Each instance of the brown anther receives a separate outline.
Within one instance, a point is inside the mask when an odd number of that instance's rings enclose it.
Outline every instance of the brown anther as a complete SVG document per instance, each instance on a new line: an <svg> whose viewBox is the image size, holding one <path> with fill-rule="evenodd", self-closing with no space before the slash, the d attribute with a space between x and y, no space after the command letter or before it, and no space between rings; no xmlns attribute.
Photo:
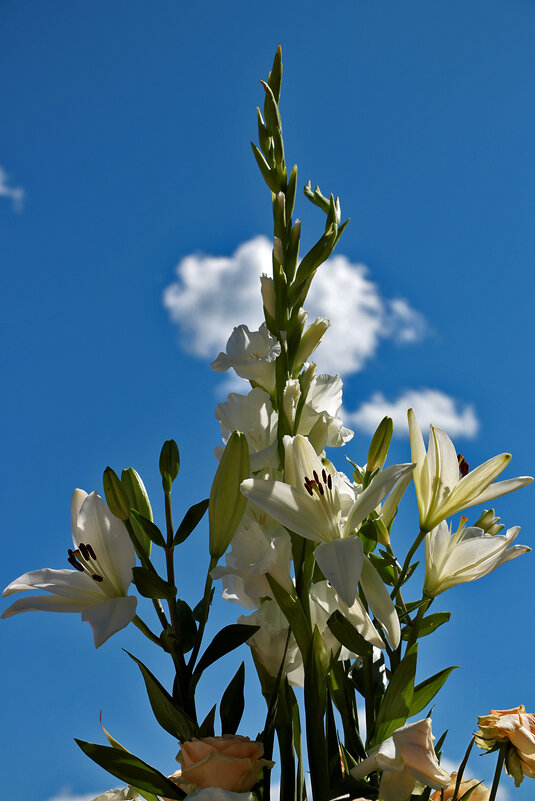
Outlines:
<svg viewBox="0 0 535 801"><path fill-rule="evenodd" d="M459 472L461 477L465 477L469 471L469 466L460 452L457 456L459 467Z"/></svg>
<svg viewBox="0 0 535 801"><path fill-rule="evenodd" d="M88 549L85 544L81 543L79 545L79 549L81 553L83 558L87 561L89 557L89 553Z"/></svg>
<svg viewBox="0 0 535 801"><path fill-rule="evenodd" d="M322 474L323 482L326 483L327 483L327 476L325 468L322 469Z"/></svg>
<svg viewBox="0 0 535 801"><path fill-rule="evenodd" d="M322 496L324 495L324 488L322 484L318 483L317 486L317 487L319 491Z"/></svg>
<svg viewBox="0 0 535 801"><path fill-rule="evenodd" d="M96 555L92 547L88 542L86 545L86 547L89 553L89 555L92 559L96 560Z"/></svg>
<svg viewBox="0 0 535 801"><path fill-rule="evenodd" d="M67 561L77 570L81 572L84 572L84 568L82 566L77 560L75 554L72 550L73 549L68 549L68 557Z"/></svg>
<svg viewBox="0 0 535 801"><path fill-rule="evenodd" d="M329 490L332 490L332 479L331 474L328 474L327 479L327 485Z"/></svg>
<svg viewBox="0 0 535 801"><path fill-rule="evenodd" d="M103 577L97 574L92 574L91 577L94 580L98 582L103 582Z"/></svg>
<svg viewBox="0 0 535 801"><path fill-rule="evenodd" d="M314 469L313 473L314 479L317 485L321 484L317 473Z"/></svg>
<svg viewBox="0 0 535 801"><path fill-rule="evenodd" d="M305 488L310 495L311 496L313 496L313 492L312 487L309 485L305 479L304 486Z"/></svg>

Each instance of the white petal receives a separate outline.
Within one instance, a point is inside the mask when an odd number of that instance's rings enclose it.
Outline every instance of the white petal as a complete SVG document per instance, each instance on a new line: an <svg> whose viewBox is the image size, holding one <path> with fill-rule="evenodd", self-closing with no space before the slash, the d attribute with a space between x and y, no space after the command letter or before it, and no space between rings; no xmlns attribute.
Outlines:
<svg viewBox="0 0 535 801"><path fill-rule="evenodd" d="M84 491L80 489L75 489L71 498L71 529L73 537L73 541L76 548L79 541L76 537L78 515L81 507L88 494Z"/></svg>
<svg viewBox="0 0 535 801"><path fill-rule="evenodd" d="M354 536L350 536L345 538L331 541L317 546L315 550L316 561L325 577L332 585L344 603L351 607L355 600L363 562L363 548L360 539Z"/></svg>
<svg viewBox="0 0 535 801"><path fill-rule="evenodd" d="M470 506L482 503L486 503L487 501L514 491L530 484L534 479L530 476L524 476L493 483L477 496L470 505Z"/></svg>
<svg viewBox="0 0 535 801"><path fill-rule="evenodd" d="M447 497L453 490L459 481L459 463L456 450L450 438L442 429L432 426L432 432L437 452L438 462L438 472L440 483L440 497Z"/></svg>
<svg viewBox="0 0 535 801"><path fill-rule="evenodd" d="M391 646L396 649L399 644L401 635L399 619L393 603L391 599L387 588L369 558L365 556L362 565L362 572L360 580L368 604L377 619L383 626L388 636Z"/></svg>
<svg viewBox="0 0 535 801"><path fill-rule="evenodd" d="M331 523L321 503L309 495L305 490L277 481L258 479L247 479L241 483L241 490L244 495L256 504L264 511L287 528L304 537L319 542L328 540L331 527Z"/></svg>
<svg viewBox="0 0 535 801"><path fill-rule="evenodd" d="M493 495L483 495L484 491L489 487L497 476L501 474L511 459L511 455L504 453L491 458L470 472L458 482L457 486L448 499L447 508L454 510L444 515L445 517L454 512L475 504L479 495L489 499L497 496Z"/></svg>
<svg viewBox="0 0 535 801"><path fill-rule="evenodd" d="M78 516L76 535L80 537L80 542L87 543L91 545L96 555L98 564L102 571L103 576L111 581L119 595L125 595L132 580L132 569L135 565L135 552L129 536L123 522L114 516L101 498L93 491L83 502Z"/></svg>
<svg viewBox="0 0 535 801"><path fill-rule="evenodd" d="M430 480L427 457L424 441L420 428L413 410L409 408L408 415L408 419L411 450L411 460L416 465L414 471L414 478L419 507L421 516L426 513L429 508L431 501L431 497Z"/></svg>
<svg viewBox="0 0 535 801"><path fill-rule="evenodd" d="M98 585L87 574L74 570L66 569L58 570L46 568L24 574L9 584L3 592L4 598L16 592L39 589L77 601L88 603L94 603L102 598L102 593Z"/></svg>
<svg viewBox="0 0 535 801"><path fill-rule="evenodd" d="M345 526L345 530L348 534L359 526L362 521L375 509L397 482L400 479L408 473L412 473L414 465L410 464L393 465L382 471L374 477L369 485L357 498L352 508L349 513Z"/></svg>
<svg viewBox="0 0 535 801"><path fill-rule="evenodd" d="M26 598L21 598L16 601L2 613L1 618L7 618L26 611L44 611L67 612L80 612L87 607L87 602L76 601L65 597L45 595L34 595Z"/></svg>
<svg viewBox="0 0 535 801"><path fill-rule="evenodd" d="M410 798L415 786L415 779L408 770L404 768L401 772L394 772L386 770L383 772L379 788L380 798L386 801L406 801Z"/></svg>
<svg viewBox="0 0 535 801"><path fill-rule="evenodd" d="M128 625L136 614L137 598L131 596L108 599L86 608L82 614L82 620L89 623L93 631L95 648L101 646L108 638L121 629Z"/></svg>

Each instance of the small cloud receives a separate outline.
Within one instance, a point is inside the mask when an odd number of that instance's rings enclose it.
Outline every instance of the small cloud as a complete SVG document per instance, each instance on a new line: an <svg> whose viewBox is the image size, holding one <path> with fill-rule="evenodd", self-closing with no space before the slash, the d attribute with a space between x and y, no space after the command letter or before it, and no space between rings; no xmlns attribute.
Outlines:
<svg viewBox="0 0 535 801"><path fill-rule="evenodd" d="M478 434L479 424L474 407L469 404L463 404L441 391L427 388L416 390L406 390L395 401L390 401L380 392L375 393L354 412L345 411L343 416L346 423L352 425L365 432L373 433L384 416L389 415L393 420L395 432L398 436L408 434L407 409L413 408L423 433L432 424L444 429L452 437L460 437L473 438Z"/></svg>
<svg viewBox="0 0 535 801"><path fill-rule="evenodd" d="M73 794L67 789L60 791L58 795L56 795L46 801L93 801L98 795L98 793L84 794Z"/></svg>
<svg viewBox="0 0 535 801"><path fill-rule="evenodd" d="M163 302L173 320L179 326L181 347L197 356L212 359L224 348L233 328L242 323L256 329L263 320L259 278L262 273L271 274L272 266L271 243L260 235L240 245L229 258L199 254L186 256L176 267L177 280L165 289ZM311 320L321 316L328 318L332 324L318 350L322 370L347 375L362 370L366 362L374 356L382 339L390 339L399 344L409 344L422 340L427 328L424 317L403 298L385 299L377 285L370 280L368 267L350 262L344 255L337 255L318 270L305 304Z"/></svg>
<svg viewBox="0 0 535 801"><path fill-rule="evenodd" d="M8 176L5 170L0 165L0 197L5 197L12 200L13 208L16 212L21 212L23 208L23 203L25 195L24 190L20 187L14 187L10 186Z"/></svg>

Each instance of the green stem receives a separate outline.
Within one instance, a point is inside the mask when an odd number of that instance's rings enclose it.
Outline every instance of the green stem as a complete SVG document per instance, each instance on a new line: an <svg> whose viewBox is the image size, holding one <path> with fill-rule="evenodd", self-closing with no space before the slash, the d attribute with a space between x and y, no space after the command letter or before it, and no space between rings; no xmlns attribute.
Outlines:
<svg viewBox="0 0 535 801"><path fill-rule="evenodd" d="M209 612L210 599L213 580L211 576L211 572L216 566L218 561L216 557L211 557L206 579L203 598L201 617L195 641L190 658L187 664L187 669L190 674L192 673L200 648Z"/></svg>
<svg viewBox="0 0 535 801"><path fill-rule="evenodd" d="M425 538L427 531L423 530L420 530L418 535L410 549L403 564L402 569L394 588L391 593L391 597L395 598L398 592L405 580L410 567L412 558L420 545Z"/></svg>
<svg viewBox="0 0 535 801"><path fill-rule="evenodd" d="M500 747L495 773L492 786L489 798L489 801L495 801L503 767L506 753L507 746L509 745L505 744Z"/></svg>
<svg viewBox="0 0 535 801"><path fill-rule="evenodd" d="M411 625L410 631L407 643L407 649L411 647L418 639L419 632L424 616L432 602L434 598L426 598L422 604L418 609L417 615Z"/></svg>
<svg viewBox="0 0 535 801"><path fill-rule="evenodd" d="M171 627L177 636L177 647L173 649L172 656L176 674L178 685L182 699L188 699L187 684L187 674L186 665L182 649L179 645L180 641L180 634L177 608L175 599L171 597L168 601L168 605L171 623ZM170 493L164 492L165 506L166 528L167 538L165 551L167 575L168 582L175 587L174 555L173 542L174 534ZM194 708L188 708L187 712L195 717L195 712Z"/></svg>
<svg viewBox="0 0 535 801"><path fill-rule="evenodd" d="M140 617L136 615L132 620L135 626L149 639L156 644L162 647L162 643L156 634L154 634L144 621Z"/></svg>
<svg viewBox="0 0 535 801"><path fill-rule="evenodd" d="M145 552L137 537L137 536L129 519L122 522L124 522L135 550L143 566L155 573L157 573L150 559ZM158 599L151 599L163 630L168 629L168 622L161 603Z"/></svg>

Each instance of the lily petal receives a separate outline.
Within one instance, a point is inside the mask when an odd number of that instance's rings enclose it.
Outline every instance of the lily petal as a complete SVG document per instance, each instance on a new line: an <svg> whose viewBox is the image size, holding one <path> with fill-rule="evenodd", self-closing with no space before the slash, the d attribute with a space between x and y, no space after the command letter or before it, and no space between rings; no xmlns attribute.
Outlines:
<svg viewBox="0 0 535 801"><path fill-rule="evenodd" d="M241 490L244 495L264 511L290 530L308 539L320 542L329 540L332 523L321 504L313 498L304 490L278 481L259 479L247 479L241 483Z"/></svg>
<svg viewBox="0 0 535 801"><path fill-rule="evenodd" d="M93 631L95 648L101 646L108 638L131 622L136 612L137 598L133 596L124 596L105 600L88 607L82 613L82 620L89 623Z"/></svg>
<svg viewBox="0 0 535 801"><path fill-rule="evenodd" d="M358 537L351 536L324 543L316 547L315 552L316 561L325 577L329 581L345 604L350 607L354 604L364 559L362 543Z"/></svg>
<svg viewBox="0 0 535 801"><path fill-rule="evenodd" d="M60 596L38 595L18 599L2 613L1 618L5 619L14 615L27 611L43 611L66 612L82 612L87 606L87 602L79 601Z"/></svg>
<svg viewBox="0 0 535 801"><path fill-rule="evenodd" d="M2 593L4 597L17 592L29 590L43 590L87 604L100 600L103 596L98 584L93 581L84 573L68 569L57 570L45 568L24 574L9 584Z"/></svg>
<svg viewBox="0 0 535 801"><path fill-rule="evenodd" d="M369 606L377 619L381 624L387 633L391 646L396 649L399 644L401 635L399 619L393 603L385 585L375 568L367 556L364 556L360 581Z"/></svg>
<svg viewBox="0 0 535 801"><path fill-rule="evenodd" d="M359 526L362 521L372 512L385 497L398 481L408 473L412 473L415 465L411 463L395 465L390 466L376 475L372 480L368 487L359 495L350 511L344 529L348 534Z"/></svg>

